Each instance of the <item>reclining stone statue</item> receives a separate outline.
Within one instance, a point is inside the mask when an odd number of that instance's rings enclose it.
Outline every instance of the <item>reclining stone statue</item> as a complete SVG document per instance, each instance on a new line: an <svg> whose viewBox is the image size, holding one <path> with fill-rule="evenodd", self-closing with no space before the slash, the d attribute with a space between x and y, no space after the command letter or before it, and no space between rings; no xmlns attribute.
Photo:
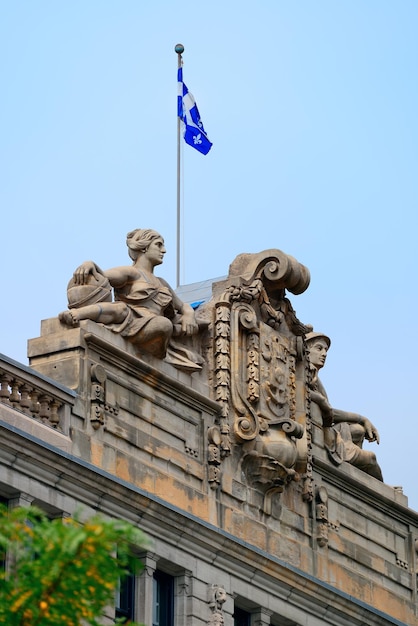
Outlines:
<svg viewBox="0 0 418 626"><path fill-rule="evenodd" d="M144 351L160 359L164 358L179 368L194 371L200 370L203 360L201 356L175 341L173 337L185 337L198 333L198 327L193 309L189 304L183 303L165 280L154 275L154 267L162 263L165 252L164 240L158 232L150 229L137 229L128 233L126 241L129 255L133 261L132 265L113 268L105 271L92 261L83 262L75 271L67 289L69 309L59 314L60 322L70 326L77 325L80 321L88 319L105 325L131 342L140 352ZM112 287L115 295L112 301Z"/></svg>
<svg viewBox="0 0 418 626"><path fill-rule="evenodd" d="M319 407L322 418L324 434L324 443L331 460L338 465L345 461L355 466L379 480L383 481L382 472L375 455L372 451L362 449L363 440L379 443L379 435L377 430L367 418L355 413L351 413L331 407L325 390L318 376L318 370L324 366L327 354L331 341L326 335L314 332L308 332L305 337L308 351L311 370L310 392L312 401Z"/></svg>

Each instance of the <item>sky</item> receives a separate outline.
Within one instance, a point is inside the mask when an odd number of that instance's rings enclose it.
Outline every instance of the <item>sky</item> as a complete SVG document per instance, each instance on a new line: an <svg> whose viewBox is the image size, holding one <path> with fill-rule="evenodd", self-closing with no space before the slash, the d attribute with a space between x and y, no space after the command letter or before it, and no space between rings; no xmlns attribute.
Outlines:
<svg viewBox="0 0 418 626"><path fill-rule="evenodd" d="M322 376L332 406L367 416L380 431L381 445L367 444L376 452L387 485L402 486L412 508L418 511L418 490L415 477L418 437L416 389L418 343L414 320L417 313L418 89L416 77L418 4L415 0L278 0L203 2L156 0L3 0L0 4L0 178L2 294L0 312L0 352L28 366L27 340L39 336L41 320L55 317L66 308L66 287L75 267L89 258L105 269L130 263L125 242L127 232L136 228L154 228L164 236L168 253L157 272L175 288L177 262L182 285L222 277L237 254L278 248L310 269L311 284L305 293L290 298L300 320L333 340ZM182 142L181 211L181 258L177 261L176 154L177 43L184 44L183 79L194 96L213 149L205 156Z"/></svg>

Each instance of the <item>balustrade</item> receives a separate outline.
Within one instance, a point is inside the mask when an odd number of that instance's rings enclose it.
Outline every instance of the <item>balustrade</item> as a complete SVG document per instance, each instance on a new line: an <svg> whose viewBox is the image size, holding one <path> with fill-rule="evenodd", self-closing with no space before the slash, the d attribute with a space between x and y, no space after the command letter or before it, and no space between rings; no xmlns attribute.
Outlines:
<svg viewBox="0 0 418 626"><path fill-rule="evenodd" d="M0 404L6 405L46 425L63 432L62 415L66 401L58 385L55 394L53 381L46 382L42 377L33 370L23 366L19 367L13 362L9 363L4 359L0 359ZM73 394L70 390L64 395Z"/></svg>

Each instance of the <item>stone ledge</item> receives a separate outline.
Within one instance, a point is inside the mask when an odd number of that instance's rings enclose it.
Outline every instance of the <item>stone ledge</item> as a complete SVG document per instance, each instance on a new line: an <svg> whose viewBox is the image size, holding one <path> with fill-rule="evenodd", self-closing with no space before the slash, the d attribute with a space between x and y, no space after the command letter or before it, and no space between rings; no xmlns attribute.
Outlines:
<svg viewBox="0 0 418 626"><path fill-rule="evenodd" d="M70 438L49 426L46 425L37 420L17 411L11 407L0 405L0 420L9 426L23 431L29 435L38 439L58 449L68 453L72 453L72 442Z"/></svg>
<svg viewBox="0 0 418 626"><path fill-rule="evenodd" d="M179 370L169 363L145 353L141 355L132 344L116 333L107 328L102 324L87 320L81 321L77 327L71 328L61 323L58 318L51 318L41 321L41 336L28 340L28 355L31 367L35 369L39 366L42 373L45 369L45 364L48 359L54 361L57 357L61 359L70 358L74 351L86 349L88 343L96 343L107 344L110 350L114 348L121 353L125 353L128 359L137 359L157 371L183 384L204 396L209 397L209 389L206 375L202 372L189 373ZM48 375L52 374L47 367Z"/></svg>

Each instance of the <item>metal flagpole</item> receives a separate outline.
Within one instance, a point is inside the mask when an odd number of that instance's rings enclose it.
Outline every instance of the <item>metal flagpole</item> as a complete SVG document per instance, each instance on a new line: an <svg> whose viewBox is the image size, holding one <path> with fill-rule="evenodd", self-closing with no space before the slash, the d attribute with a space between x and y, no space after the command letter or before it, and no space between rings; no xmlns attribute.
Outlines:
<svg viewBox="0 0 418 626"><path fill-rule="evenodd" d="M179 116L177 116L177 253L176 276L176 287L179 287L180 283L180 250L181 230L180 226L181 214L181 192L180 187L181 165L180 139L181 131L181 121ZM181 68L182 64L182 54L184 51L184 46L178 43L175 47L175 51L178 56L178 68Z"/></svg>

